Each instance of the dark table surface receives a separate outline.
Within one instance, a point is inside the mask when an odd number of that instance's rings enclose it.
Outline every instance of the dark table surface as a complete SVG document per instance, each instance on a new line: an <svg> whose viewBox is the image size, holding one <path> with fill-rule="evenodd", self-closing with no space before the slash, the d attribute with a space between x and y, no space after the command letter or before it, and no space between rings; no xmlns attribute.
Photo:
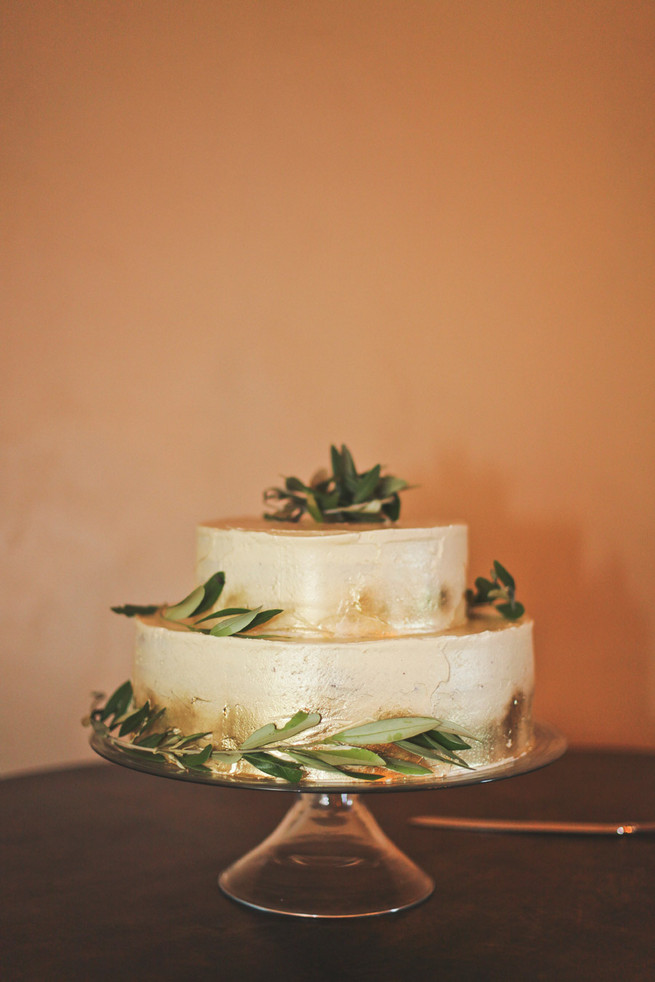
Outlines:
<svg viewBox="0 0 655 982"><path fill-rule="evenodd" d="M268 834L295 800L294 794L217 788L165 780L105 763L8 779L0 782L2 861L2 979L7 980L236 980L558 980L651 980L655 978L655 836L605 837L458 832L418 828L407 824L408 816L427 813L487 817L633 822L655 820L655 753L569 751L561 760L538 772L491 784L437 791L369 795L364 801L389 837L436 880L436 891L426 903L401 913L347 920L317 920L260 913L229 900L217 888L217 874Z"/></svg>

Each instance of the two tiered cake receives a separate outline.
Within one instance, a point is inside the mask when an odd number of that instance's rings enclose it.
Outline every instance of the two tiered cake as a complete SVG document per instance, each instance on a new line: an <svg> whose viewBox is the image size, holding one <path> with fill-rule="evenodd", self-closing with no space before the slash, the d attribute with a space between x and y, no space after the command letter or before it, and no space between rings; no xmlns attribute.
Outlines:
<svg viewBox="0 0 655 982"><path fill-rule="evenodd" d="M454 767L487 768L524 754L531 746L533 677L532 622L515 602L513 578L496 562L491 580L477 580L477 594L467 590L467 530L463 524L415 526L388 519L379 502L397 509L398 485L383 484L378 471L358 475L352 464L349 498L341 511L336 495L339 465L352 463L332 448L335 474L309 486L288 478L294 502L312 501L289 521L289 510L270 519L206 522L197 529L196 591L175 607L120 608L138 617L130 706L119 704L114 725L147 708L132 730L121 727L132 748L183 764L200 767L226 774L317 781L336 770L348 779L411 780L413 775L444 775ZM367 475L370 492L364 502L351 500ZM105 725L112 717L96 710L96 720ZM166 711L155 721L154 708Z"/></svg>

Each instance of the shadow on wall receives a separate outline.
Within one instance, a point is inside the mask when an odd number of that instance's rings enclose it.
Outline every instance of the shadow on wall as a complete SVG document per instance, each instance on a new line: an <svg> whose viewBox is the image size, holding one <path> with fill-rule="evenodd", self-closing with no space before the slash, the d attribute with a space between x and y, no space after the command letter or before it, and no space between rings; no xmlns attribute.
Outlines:
<svg viewBox="0 0 655 982"><path fill-rule="evenodd" d="M628 591L626 573L612 556L590 574L584 568L585 541L582 530L556 519L524 523L511 516L509 492L495 469L474 469L461 453L444 456L431 470L417 476L418 487L406 496L405 517L437 517L449 521L462 520L468 524L470 548L469 578L471 586L476 576L487 575L494 558L502 561L517 579L517 594L534 620L537 676L536 717L559 727L571 743L625 746L652 746L655 742L655 725L649 703L649 629L643 606Z"/></svg>

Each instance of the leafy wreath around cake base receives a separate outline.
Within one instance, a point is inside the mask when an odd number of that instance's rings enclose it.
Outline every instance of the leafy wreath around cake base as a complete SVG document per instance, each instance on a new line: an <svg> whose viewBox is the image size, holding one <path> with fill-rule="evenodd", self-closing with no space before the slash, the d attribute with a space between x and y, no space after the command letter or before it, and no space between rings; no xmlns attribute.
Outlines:
<svg viewBox="0 0 655 982"><path fill-rule="evenodd" d="M294 784L300 783L309 771L337 773L362 781L377 781L395 775L427 777L435 773L420 760L432 761L469 769L469 764L459 755L472 747L466 740L477 740L471 735L445 721L429 717L404 717L378 720L340 731L315 743L291 742L322 722L320 713L300 710L282 726L270 723L256 730L235 750L219 750L206 740L210 731L183 735L178 728L164 726L165 709L146 704L135 708L132 684L127 681L102 705L103 695L96 692L89 716L84 721L107 743L133 759L173 766L184 772L215 773L211 765L231 766L242 760L268 776Z"/></svg>

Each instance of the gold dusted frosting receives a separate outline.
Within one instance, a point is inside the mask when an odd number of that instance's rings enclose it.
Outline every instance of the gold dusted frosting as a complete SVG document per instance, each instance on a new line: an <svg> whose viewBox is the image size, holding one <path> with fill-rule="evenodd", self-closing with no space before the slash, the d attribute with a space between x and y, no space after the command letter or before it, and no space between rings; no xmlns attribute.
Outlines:
<svg viewBox="0 0 655 982"><path fill-rule="evenodd" d="M206 522L197 528L196 583L202 583L219 570L225 571L226 583L220 606L248 606L255 602L284 611L267 626L267 635L285 636L291 634L311 638L378 638L439 632L464 623L467 564L467 530L464 524L418 526L403 522L381 525L318 525L306 519L296 525L246 518Z"/></svg>
<svg viewBox="0 0 655 982"><path fill-rule="evenodd" d="M532 648L532 622L526 618L513 624L494 615L473 617L468 624L440 634L360 640L318 641L302 638L281 640L253 637L216 638L169 627L161 617L142 618L138 624L133 680L137 705L146 701L167 707L167 720L187 732L212 731L212 742L223 749L235 749L257 728L269 722L282 723L300 709L321 713L321 724L312 734L317 738L365 721L398 716L426 716L450 720L477 737L466 757L471 766L488 766L520 754L528 746L532 736L531 707L534 679Z"/></svg>
<svg viewBox="0 0 655 982"><path fill-rule="evenodd" d="M295 525L241 518L201 524L197 531L196 581L201 584L220 571L225 573L225 586L215 609L263 606L284 610L252 635L214 637L166 619L163 612L138 618L133 677L135 702L166 707L166 723L184 732L210 732L212 745L223 752L237 749L254 731L269 724L282 725L299 711L320 714L320 723L312 732L313 741L366 722L401 717L431 717L449 722L473 738L465 759L469 766L485 768L523 754L531 745L534 678L531 619L525 617L507 622L495 612L466 617L467 530L464 524L317 525L304 519ZM234 773L254 773L250 764L243 759L228 767ZM446 773L452 764L428 761L435 774Z"/></svg>
<svg viewBox="0 0 655 982"><path fill-rule="evenodd" d="M527 753L533 742L532 703L534 687L533 626L516 594L516 584L508 570L495 559L489 577L477 576L474 590L467 590L468 531L464 523L400 522L400 494L410 487L405 480L382 472L381 464L360 473L347 446L329 448L332 472L318 471L308 484L291 475L263 493L267 516L203 522L197 529L196 587L178 603L116 606L113 611L136 619L136 639L132 678L117 689L103 707L94 704L89 719L98 739L120 752L174 771L289 783L319 788L326 783L433 781L457 768L490 769Z"/></svg>

